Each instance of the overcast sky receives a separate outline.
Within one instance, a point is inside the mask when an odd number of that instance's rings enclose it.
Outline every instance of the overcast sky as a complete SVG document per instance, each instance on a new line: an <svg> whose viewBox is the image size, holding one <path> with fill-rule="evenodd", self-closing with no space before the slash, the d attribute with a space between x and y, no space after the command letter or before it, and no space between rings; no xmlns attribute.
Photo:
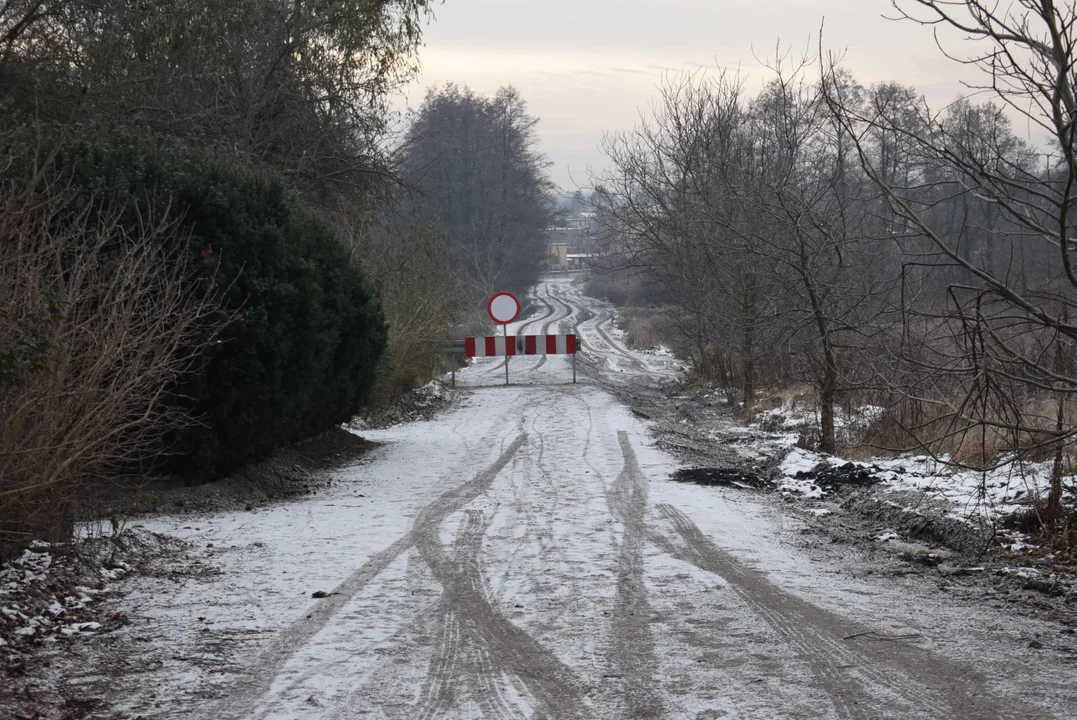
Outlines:
<svg viewBox="0 0 1077 720"><path fill-rule="evenodd" d="M959 80L969 72L940 55L929 30L908 22L893 22L882 17L894 14L888 0L449 0L435 7L435 18L425 31L421 74L398 102L398 108L418 107L428 87L451 81L489 95L509 83L520 90L532 114L540 117L541 150L552 160L551 176L565 190L588 185L588 169L601 170L606 164L599 146L604 131L630 129L649 106L665 73L723 66L741 70L753 95L765 77L756 57L773 56L777 39L800 50L816 50L820 24L825 20L824 46L845 52L845 65L864 83L893 79L918 88L935 108L949 102L963 90Z"/></svg>

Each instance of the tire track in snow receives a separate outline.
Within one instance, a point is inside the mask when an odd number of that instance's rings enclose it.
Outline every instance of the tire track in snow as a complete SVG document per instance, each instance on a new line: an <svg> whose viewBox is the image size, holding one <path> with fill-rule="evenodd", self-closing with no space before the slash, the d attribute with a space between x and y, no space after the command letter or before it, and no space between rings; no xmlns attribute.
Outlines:
<svg viewBox="0 0 1077 720"><path fill-rule="evenodd" d="M534 431L540 441L534 464L538 472L538 478L544 481L544 491L541 495L544 506L543 513L545 520L544 526L538 533L542 557L546 560L556 556L557 561L567 564L570 560L567 548L561 543L556 543L557 535L556 528L559 508L562 502L560 487L560 469L556 464L556 453L549 453L555 457L552 463L547 461L546 444L546 437L539 427L539 421L536 417ZM562 440L555 434L550 444L555 448ZM546 406L537 407L536 415L545 415ZM562 401L568 399L559 395L557 400ZM552 412L559 413L556 404ZM564 416L557 414L559 418Z"/></svg>
<svg viewBox="0 0 1077 720"><path fill-rule="evenodd" d="M1007 701L987 694L983 681L965 668L952 666L925 650L899 643L877 644L869 654L864 647L850 646L841 639L862 629L841 617L783 591L715 545L684 513L666 503L656 506L685 545L680 547L660 532L652 531L649 539L666 553L725 579L737 595L784 639L806 657L822 688L829 694L841 718L872 720L877 718L942 717L958 720L1017 720L1028 716ZM912 680L904 680L880 665L897 666ZM887 697L871 693L859 676Z"/></svg>
<svg viewBox="0 0 1077 720"><path fill-rule="evenodd" d="M454 706L456 699L454 681L458 672L457 664L461 649L461 629L458 617L450 608L443 608L439 615L438 643L428 671L428 676L422 687L419 704L412 716L417 720L428 720L436 716L441 710Z"/></svg>
<svg viewBox="0 0 1077 720"><path fill-rule="evenodd" d="M511 490L511 504L513 511L524 521L527 537L536 537L544 552L547 546L546 541L553 538L553 532L549 528L552 521L547 512L547 531L539 529L539 522L529 500L525 497L527 490L526 482L521 485L511 476L508 483ZM551 478L542 467L546 444L544 434L539 426L539 416L556 400L549 398L538 398L531 403L532 415L525 424L529 436L534 438L531 446L534 450L522 458L526 471L532 462L537 466L543 477ZM516 568L516 559L526 549L517 543L510 555L502 580L503 586Z"/></svg>
<svg viewBox="0 0 1077 720"><path fill-rule="evenodd" d="M475 676L472 682L473 695L482 713L481 717L496 720L504 718L515 718L521 715L520 710L515 710L505 697L502 685L499 681L503 677L501 673L496 672L488 652L480 646L473 645L471 649L472 655L472 662L475 669Z"/></svg>
<svg viewBox="0 0 1077 720"><path fill-rule="evenodd" d="M528 439L523 432L509 445L493 463L469 481L444 493L418 513L411 531L388 547L376 553L362 566L335 588L329 597L319 601L304 618L297 621L281 632L253 669L254 675L238 683L231 695L220 703L213 718L246 717L252 708L269 692L273 682L289 660L319 632L352 598L407 550L436 535L441 522L454 512L458 511L490 487L497 475L511 460Z"/></svg>
<svg viewBox="0 0 1077 720"><path fill-rule="evenodd" d="M647 511L648 487L626 433L620 430L618 439L624 459L623 469L607 492L607 502L612 513L623 526L619 559L616 597L614 605L612 655L611 664L618 670L623 688L624 717L630 719L659 718L663 716L662 701L654 687L653 672L657 665L654 642L649 623L651 611L644 579L643 548L647 540L645 517Z"/></svg>
<svg viewBox="0 0 1077 720"><path fill-rule="evenodd" d="M584 307L581 296L573 295L563 296L562 300L572 308L569 316L578 316L584 318L576 324L576 329L582 344L590 353L583 355L578 358L596 371L612 374L618 370L612 358L622 356L601 330L598 326L610 318L607 311L596 311Z"/></svg>
<svg viewBox="0 0 1077 720"><path fill-rule="evenodd" d="M684 548L677 547L657 531L652 533L652 541L662 549L677 558L720 576L728 582L731 588L785 640L806 657L823 689L831 698L838 716L852 720L867 719L869 711L857 700L850 697L850 684L843 675L832 655L819 649L803 628L789 622L783 614L775 611L776 601L786 599L775 596L783 593L743 567L711 542L686 515L668 504L659 504L657 508L670 522L677 535L686 543Z"/></svg>
<svg viewBox="0 0 1077 720"><path fill-rule="evenodd" d="M491 660L490 655L474 628L469 628L467 635L471 675L469 682L472 697L480 707L484 718L495 720L514 716L511 704L506 700L500 683L501 675ZM479 559L483 539L492 522L492 518L486 518L483 512L478 510L468 510L456 544L457 550L456 562L460 580L475 592L487 598L491 596L483 576Z"/></svg>
<svg viewBox="0 0 1077 720"><path fill-rule="evenodd" d="M537 334L542 335L548 334L551 326L571 315L571 310L565 306L565 315L557 316L562 310L555 308L552 303L539 297L536 291L535 299L542 303L549 312L541 317L524 323L517 329L516 334L520 335L529 334L524 331L534 323L543 322ZM533 372L541 368L547 361L547 355L540 355L538 362L524 371ZM549 284L543 284L548 299L563 305L551 292ZM504 361L496 367L503 367ZM528 356L515 356L519 358Z"/></svg>
<svg viewBox="0 0 1077 720"><path fill-rule="evenodd" d="M611 350L613 355L626 359L635 370L640 374L652 377L661 377L661 373L657 373L645 365L643 362L630 352L613 341L611 337L602 329L602 326L611 321L613 316L612 313L607 312L606 316L600 321L595 324L593 328L608 346Z"/></svg>
<svg viewBox="0 0 1077 720"><path fill-rule="evenodd" d="M485 678L479 677L480 686L494 681L492 673L495 669L517 676L541 706L546 716L567 720L588 718L589 714L582 700L582 686L572 670L562 663L558 657L500 614L487 597L478 563L458 565L449 558L442 548L438 532L440 521L425 526L416 538L416 547L444 588L443 601L461 620L469 639L489 661L488 670L484 670ZM472 532L466 542L479 543L488 525L484 522L479 533ZM495 473L490 476L485 489L493 482Z"/></svg>
<svg viewBox="0 0 1077 720"><path fill-rule="evenodd" d="M590 341L586 346L597 356L596 360L604 365L611 375L620 371L617 364L612 361L616 358L622 359L630 363L629 375L643 376L653 381L660 381L666 378L666 374L651 367L636 354L613 339L602 327L613 319L614 314L612 310L602 309L596 312L584 307L583 298L578 292L570 290L568 294L564 294L558 297L550 296L562 303L571 303L575 306L569 315L577 313L582 317L591 314L578 323L577 331L597 334L599 342ZM602 349L599 345L605 345L607 349Z"/></svg>
<svg viewBox="0 0 1077 720"><path fill-rule="evenodd" d="M549 334L551 326L555 323L559 323L573 314L573 308L553 293L551 286L546 283L545 287L548 298L553 301L562 306L564 314L558 317L554 317L560 310L554 310L542 327L540 334L542 335ZM539 360L529 371L535 371L542 367L547 361L547 355L542 355Z"/></svg>
<svg viewBox="0 0 1077 720"><path fill-rule="evenodd" d="M549 333L550 328L554 323L559 322L569 315L571 311L566 312L566 314L558 317L554 317L563 310L554 309L551 304L551 314L547 317L540 330L539 335L545 335ZM532 367L527 370L532 372L542 367L547 361L547 355L540 355L537 363ZM555 300L549 290L549 286L546 286L547 294L550 298Z"/></svg>
<svg viewBox="0 0 1077 720"><path fill-rule="evenodd" d="M630 352L620 346L602 329L603 325L612 320L613 315L610 310L600 310L581 322L577 329L581 332L594 332L598 337L598 342L592 341L587 345L611 373L619 370L612 360L618 358L628 361L636 373L650 377L660 377L660 373L654 372ZM576 309L582 313L583 307L577 307ZM578 302L574 296L573 302Z"/></svg>
<svg viewBox="0 0 1077 720"><path fill-rule="evenodd" d="M453 603L443 597L438 610L439 633L438 640L419 702L412 717L418 720L430 720L458 705L460 698L456 690L462 685L470 686L472 697L480 707L485 717L495 720L509 716L509 709L498 686L486 653L471 629L462 630L459 615ZM455 542L454 574L457 582L465 582L477 592L483 592L483 586L478 557L487 526L482 510L467 510ZM467 664L462 661L465 656L470 660Z"/></svg>

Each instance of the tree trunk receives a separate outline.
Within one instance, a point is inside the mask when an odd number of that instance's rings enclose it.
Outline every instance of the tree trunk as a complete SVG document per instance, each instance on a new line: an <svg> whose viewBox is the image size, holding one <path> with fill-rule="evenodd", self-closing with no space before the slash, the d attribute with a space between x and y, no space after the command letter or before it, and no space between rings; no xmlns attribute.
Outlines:
<svg viewBox="0 0 1077 720"><path fill-rule="evenodd" d="M820 451L831 454L835 453L836 447L834 429L834 405L838 382L837 364L832 333L823 303L809 272L803 244L801 244L801 265L798 269L808 295L823 352L823 375L820 386L821 428Z"/></svg>
<svg viewBox="0 0 1077 720"><path fill-rule="evenodd" d="M754 399L755 370L754 355L754 317L755 313L754 276L749 278L749 285L743 297L742 312L744 325L742 333L741 359L742 365L742 384L744 408L746 413Z"/></svg>
<svg viewBox="0 0 1077 720"><path fill-rule="evenodd" d="M1057 442L1051 476L1046 513L1050 521L1062 516L1062 480L1064 468L1064 444L1060 437ZM1065 393L1059 392L1056 431L1060 435L1064 431Z"/></svg>
<svg viewBox="0 0 1077 720"><path fill-rule="evenodd" d="M1062 439L1062 434L1064 430L1065 405L1066 395L1064 389L1060 389L1058 395L1056 425L1056 432L1059 437L1056 444L1046 511L1048 521L1052 521L1062 516L1062 480L1064 469L1064 443ZM1060 337L1056 342L1055 372L1061 375L1065 372L1065 361L1062 341ZM1068 313L1063 309L1063 320L1068 322Z"/></svg>
<svg viewBox="0 0 1077 720"><path fill-rule="evenodd" d="M824 372L824 376L820 389L821 419L821 434L819 450L825 453L834 454L836 450L834 423L834 408L837 383L837 375L835 367L828 359Z"/></svg>
<svg viewBox="0 0 1077 720"><path fill-rule="evenodd" d="M705 334L705 324L704 317L702 312L696 312L696 335L697 349L699 360L699 368L701 376L705 379L709 379L709 365L707 361L706 350L707 340Z"/></svg>
<svg viewBox="0 0 1077 720"><path fill-rule="evenodd" d="M754 363L754 328L752 322L746 322L743 330L741 351L742 357L743 397L745 412L754 399L755 368Z"/></svg>

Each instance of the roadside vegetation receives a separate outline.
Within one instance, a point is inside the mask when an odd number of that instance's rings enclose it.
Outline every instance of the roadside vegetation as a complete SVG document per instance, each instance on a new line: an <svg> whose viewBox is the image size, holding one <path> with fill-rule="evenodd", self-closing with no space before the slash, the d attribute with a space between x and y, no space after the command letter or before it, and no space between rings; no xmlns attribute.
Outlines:
<svg viewBox="0 0 1077 720"><path fill-rule="evenodd" d="M484 332L480 301L495 288L523 291L534 281L553 215L552 190L524 100L510 87L489 98L452 86L434 90L403 126L389 107L390 94L415 76L422 26L430 17L427 0L283 4L261 0L151 4L114 0L14 0L0 4L0 420L0 559L35 539L63 540L101 487L122 476L125 488L163 475L189 483L218 479L281 448L337 427L369 405L386 405L434 376L433 349L466 331Z"/></svg>
<svg viewBox="0 0 1077 720"><path fill-rule="evenodd" d="M653 112L631 131L611 135L605 145L613 170L595 178L591 201L604 245L594 289L618 287L623 299L661 308L675 320L676 343L701 378L721 386L748 416L774 407L774 398L808 392L818 417L813 446L827 453L842 452L841 410L867 405L882 408L860 440L878 452L918 451L957 467L986 473L1014 463L1051 463L1050 482L1028 510L1037 525L1060 537L1073 537L1077 516L1061 502L1074 471L1077 314L1077 276L1072 272L1077 191L1077 19L1072 5L1023 3L996 8L992 3L897 0L895 7L905 21L940 27L972 38L959 49L942 45L962 64L980 70L980 86L940 110L929 107L916 89L891 82L865 86L830 53L802 57L780 50L766 61L771 75L760 93L750 96L741 77L725 71L674 78L664 85ZM1035 144L1014 128L1015 120L1036 132ZM637 314L628 331L643 336L645 319Z"/></svg>
<svg viewBox="0 0 1077 720"><path fill-rule="evenodd" d="M4 129L0 146L0 557L37 538L64 540L94 490L118 476L178 475L191 482L215 479L280 447L331 428L354 415L369 394L387 333L377 298L336 228L338 215L370 213L384 195L387 159L376 144L386 122L385 93L413 69L425 3L403 0L361 5L341 2L289 6L262 2L166 4L16 0L0 6L0 112Z"/></svg>

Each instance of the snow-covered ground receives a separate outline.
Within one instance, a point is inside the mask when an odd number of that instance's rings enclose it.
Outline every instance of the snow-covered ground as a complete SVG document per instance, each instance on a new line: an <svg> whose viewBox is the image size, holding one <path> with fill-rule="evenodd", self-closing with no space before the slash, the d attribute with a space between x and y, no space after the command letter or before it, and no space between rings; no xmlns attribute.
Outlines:
<svg viewBox="0 0 1077 720"><path fill-rule="evenodd" d="M626 408L608 388L652 386L676 376L680 364L666 353L632 353L611 328L612 310L561 281L539 287L534 316L514 325L509 333L578 330L585 341L576 385L568 357L513 358L507 387L500 360L478 360L456 377L470 395L433 419L358 432L381 445L356 465L335 471L330 486L304 499L246 511L163 517L142 521L144 529L184 540L204 571L161 577L135 573L116 581L124 595L110 602L130 620L125 627L58 653L52 667L73 694L106 696L122 718L689 718L1065 718L1077 714L1077 689L1057 667L1061 650L1029 648L1029 638L1058 632L1052 624L957 600L908 575L869 565L857 555L809 548L807 523L765 496L672 482L680 463L654 443L649 422Z"/></svg>
<svg viewBox="0 0 1077 720"><path fill-rule="evenodd" d="M916 503L938 502L949 508L948 515L955 519L977 525L992 525L1031 506L1032 501L1045 499L1049 489L1053 461L1037 462L1016 461L983 471L955 467L947 457L934 458L920 454L906 454L896 457L879 457L851 464L869 470L874 478L881 482L883 492L915 499ZM810 499L821 499L826 493L811 477L818 468L844 466L848 460L797 448L800 427L818 422L811 411L788 406L760 413L752 424L759 435L757 446L764 445L768 452L781 457L779 489L787 494ZM838 430L855 434L860 433L882 412L882 408L868 406L863 408L852 418L840 413L835 422ZM1004 535L1000 539L1019 549L1023 545L1017 533L1008 540ZM1074 479L1069 477L1064 484L1071 500L1073 493Z"/></svg>

